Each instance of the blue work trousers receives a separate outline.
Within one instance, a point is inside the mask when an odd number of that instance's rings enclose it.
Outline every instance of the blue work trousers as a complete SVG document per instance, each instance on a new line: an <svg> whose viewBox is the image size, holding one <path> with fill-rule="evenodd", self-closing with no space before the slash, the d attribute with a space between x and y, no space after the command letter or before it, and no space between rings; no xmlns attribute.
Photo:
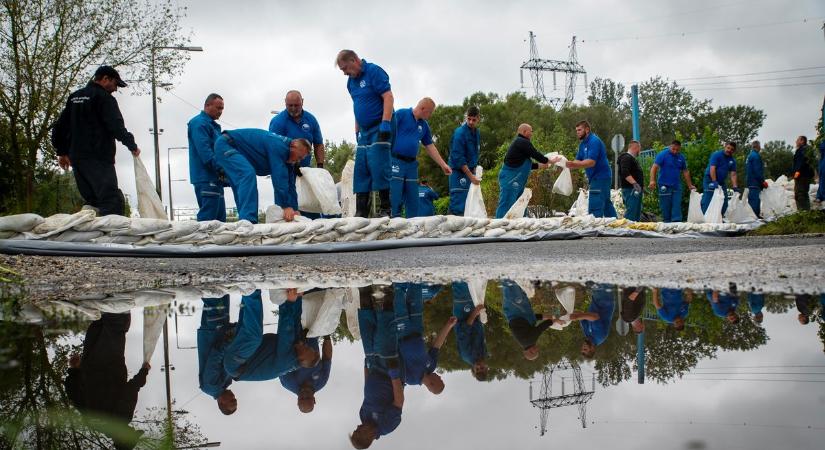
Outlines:
<svg viewBox="0 0 825 450"><path fill-rule="evenodd" d="M224 366L227 373L234 378L238 377L247 361L257 350L261 344L263 336L263 309L260 289L247 296L242 296L239 318L235 330L235 336L225 349Z"/></svg>
<svg viewBox="0 0 825 450"><path fill-rule="evenodd" d="M468 192L471 182L469 178L459 169L453 168L452 174L449 177L449 214L459 216L463 216ZM476 168L470 168L471 172Z"/></svg>
<svg viewBox="0 0 825 450"><path fill-rule="evenodd" d="M825 201L825 158L821 157L819 163L818 167L819 175L819 181L816 198L821 201Z"/></svg>
<svg viewBox="0 0 825 450"><path fill-rule="evenodd" d="M748 203L756 216L761 218L761 206L760 195L762 188L761 186L748 186Z"/></svg>
<svg viewBox="0 0 825 450"><path fill-rule="evenodd" d="M392 217L400 217L402 203L405 210L405 217L410 218L418 216L419 197L418 192L418 160L405 161L392 156L390 164L391 169L390 190L390 196L392 212Z"/></svg>
<svg viewBox="0 0 825 450"><path fill-rule="evenodd" d="M662 213L662 221L666 223L673 222L682 222L682 213L681 204L682 194L681 185L671 186L660 185L658 191L660 209Z"/></svg>
<svg viewBox="0 0 825 450"><path fill-rule="evenodd" d="M618 217L615 208L610 198L611 188L611 178L606 179L590 180L589 197L588 207L589 213L596 217Z"/></svg>
<svg viewBox="0 0 825 450"><path fill-rule="evenodd" d="M224 172L232 185L238 212L238 220L247 220L253 223L258 223L258 206L259 202L257 184L257 178L255 170L246 157L228 143L225 137L221 136L216 141L214 146L216 163Z"/></svg>
<svg viewBox="0 0 825 450"><path fill-rule="evenodd" d="M197 221L201 221L218 220L222 222L226 222L226 211L224 195L224 189L218 181L211 182L195 183L193 185L199 209L196 217Z"/></svg>
<svg viewBox="0 0 825 450"><path fill-rule="evenodd" d="M417 283L394 283L394 308L396 329L397 335L399 340L412 335L423 335L423 304L422 285Z"/></svg>
<svg viewBox="0 0 825 450"><path fill-rule="evenodd" d="M628 220L636 221L640 220L642 200L643 198L643 193L634 191L634 188L622 188L621 190L625 208L624 218Z"/></svg>
<svg viewBox="0 0 825 450"><path fill-rule="evenodd" d="M365 358L365 364L368 369L378 369L386 374L389 368L388 359L398 358L396 329L394 325L394 312L369 308L365 309L358 309L358 321Z"/></svg>
<svg viewBox="0 0 825 450"><path fill-rule="evenodd" d="M703 183L703 191L701 201L701 209L704 214L707 210L712 199L715 189L711 189L707 183ZM728 201L727 190L725 185L721 183L717 185L722 189L724 196L724 201L722 209L722 215L724 215L727 209L728 205Z"/></svg>
<svg viewBox="0 0 825 450"><path fill-rule="evenodd" d="M389 189L390 185L390 154L391 142L378 142L379 124L368 129L360 130L357 143L353 180L353 193L368 193L372 191L379 191Z"/></svg>
<svg viewBox="0 0 825 450"><path fill-rule="evenodd" d="M498 206L496 210L495 218L502 218L509 210L524 191L531 169L532 161L528 158L520 167L516 168L503 164L498 177L500 189Z"/></svg>

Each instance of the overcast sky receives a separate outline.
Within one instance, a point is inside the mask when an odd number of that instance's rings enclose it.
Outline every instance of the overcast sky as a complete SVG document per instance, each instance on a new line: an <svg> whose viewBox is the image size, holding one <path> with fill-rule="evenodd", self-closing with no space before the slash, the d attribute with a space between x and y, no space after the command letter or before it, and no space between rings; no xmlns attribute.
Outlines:
<svg viewBox="0 0 825 450"><path fill-rule="evenodd" d="M204 47L203 53L195 53L170 93L160 93L159 122L164 200L167 204L166 148L186 145L186 122L198 112L207 93L220 92L227 104L220 122L224 128L267 127L273 110L282 110L284 93L291 88L303 91L306 109L318 117L325 139L353 141L353 116L345 77L334 64L335 54L342 48L354 49L362 57L383 67L389 74L397 108L412 106L421 96L432 96L439 104L456 104L475 91L505 94L521 89L519 67L528 57L527 33L534 30L541 58L566 60L572 35L579 37L578 58L589 78L606 77L629 84L660 75L690 87L696 97L712 99L715 106L745 104L762 109L768 116L758 138L764 141L778 139L792 142L798 134L813 135L825 90L825 69L789 70L825 66L825 40L821 26L825 20L825 2L816 0L682 1L667 0L603 1L432 1L406 2L401 6L391 2L249 1L178 1L189 10L183 26L194 33L191 44ZM117 95L128 128L135 134L147 166L152 173L151 96L130 96L127 88ZM124 192L135 198L131 157L121 150L116 161ZM173 184L175 207L196 205L188 180ZM188 179L188 161L184 150L172 150L172 179ZM271 186L261 181L262 208L272 202ZM579 78L575 102L585 102L584 80ZM722 78L698 78L771 71L781 72ZM553 85L549 75L544 82L549 92Z"/></svg>

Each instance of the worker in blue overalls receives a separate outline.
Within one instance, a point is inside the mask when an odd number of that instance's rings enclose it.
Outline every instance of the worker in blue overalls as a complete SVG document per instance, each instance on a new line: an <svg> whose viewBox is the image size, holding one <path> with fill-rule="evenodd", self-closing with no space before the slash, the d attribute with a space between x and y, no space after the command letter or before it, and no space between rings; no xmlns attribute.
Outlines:
<svg viewBox="0 0 825 450"><path fill-rule="evenodd" d="M283 219L290 222L297 214L297 195L295 187L296 164L306 157L310 150L310 143L304 139L290 139L261 129L239 129L223 132L215 142L215 157L217 165L226 175L234 190L239 219L258 223L258 201L257 176L270 175L274 191L274 203L283 208Z"/></svg>
<svg viewBox="0 0 825 450"><path fill-rule="evenodd" d="M380 202L378 212L379 216L389 216L391 212L389 185L390 175L390 152L392 140L394 99L387 73L380 67L360 58L353 50L342 50L337 54L336 62L340 70L348 76L347 87L353 101L357 142L353 180L353 189L356 196L356 216L367 217L370 209L370 193L378 190Z"/></svg>
<svg viewBox="0 0 825 450"><path fill-rule="evenodd" d="M203 110L188 122L187 127L190 181L194 188L199 209L196 217L198 221L204 221L213 220L226 221L226 210L224 196L224 183L219 179L217 166L215 162L214 144L221 131L221 127L216 121L222 114L224 107L224 100L220 95L213 93L208 95L205 101Z"/></svg>
<svg viewBox="0 0 825 450"><path fill-rule="evenodd" d="M530 140L533 134L532 126L525 123L518 126L517 135L508 148L498 176L500 193L495 218L503 218L510 208L523 193L531 170L548 167L548 159L535 148ZM541 162L534 164L533 159Z"/></svg>
<svg viewBox="0 0 825 450"><path fill-rule="evenodd" d="M320 351L321 357L320 363L314 367L300 367L279 377L279 381L284 388L297 395L297 405L299 410L304 413L309 413L313 411L316 403L315 394L325 387L330 375L332 360L332 341L330 336L324 336L322 347ZM318 352L318 337L313 338L305 338L308 347Z"/></svg>
<svg viewBox="0 0 825 450"><path fill-rule="evenodd" d="M359 413L360 423L349 437L354 448L364 449L369 447L373 441L395 430L400 425L404 398L404 389L399 365L396 328L394 324L394 291L392 286L384 285L375 285L359 288L360 304L358 311L358 321L364 353L364 398Z"/></svg>
<svg viewBox="0 0 825 450"><path fill-rule="evenodd" d="M768 186L764 174L764 163L761 157L761 143L757 140L752 141L752 147L746 159L746 179L748 190L748 203L756 216L762 219L761 210L761 205L760 194L762 190Z"/></svg>
<svg viewBox="0 0 825 450"><path fill-rule="evenodd" d="M487 363L488 354L484 331L484 326L479 316L485 308L483 304L474 306L467 282L452 282L453 306L453 315L457 320L455 328L456 341L460 358L471 366L471 372L478 381L486 381L489 370Z"/></svg>
<svg viewBox="0 0 825 450"><path fill-rule="evenodd" d="M479 107L471 106L466 110L465 122L454 131L451 142L448 160L452 173L449 179L449 192L450 198L449 213L458 216L463 216L468 192L470 184L480 185L480 180L475 175L475 170L479 160L480 148L480 137L478 127L480 116Z"/></svg>
<svg viewBox="0 0 825 450"><path fill-rule="evenodd" d="M323 138L319 124L314 115L302 108L304 100L300 92L296 90L289 90L285 97L285 109L281 111L272 118L269 124L269 131L273 133L293 139L302 138L307 140L312 146L317 168L324 168L325 151ZM305 158L300 161L299 167L311 167L312 154L308 154ZM320 214L301 211L301 215L312 219L321 218Z"/></svg>
<svg viewBox="0 0 825 450"><path fill-rule="evenodd" d="M394 283L394 308L396 331L398 339L398 348L402 370L402 381L406 385L423 385L432 393L437 395L444 391L444 383L441 377L435 372L438 362L438 354L446 339L456 322L455 318L451 317L440 330L433 342L428 348L423 336L424 332L423 315L423 300L422 283Z"/></svg>
<svg viewBox="0 0 825 450"><path fill-rule="evenodd" d="M649 185L649 190L656 190L658 181L658 196L660 209L662 213L662 221L667 223L672 222L681 222L683 217L681 208L682 194L681 182L679 178L680 173L691 191L696 189L692 182L685 157L681 152L681 141L673 140L669 146L658 153L650 170Z"/></svg>
<svg viewBox="0 0 825 450"><path fill-rule="evenodd" d="M435 208L433 202L439 198L440 198L439 194L432 189L429 185L428 180L424 179L419 179L418 196L419 200L418 209L418 216L421 217L435 215Z"/></svg>
<svg viewBox="0 0 825 450"><path fill-rule="evenodd" d="M537 342L542 333L550 327L556 318L550 315L535 313L529 299L524 291L518 284L511 280L503 280L500 284L503 302L503 311L512 334L522 348L524 358L531 361L536 359L540 353Z"/></svg>
<svg viewBox="0 0 825 450"><path fill-rule="evenodd" d="M765 295L761 293L749 292L747 295L747 300L750 310L753 315L753 319L755 323L760 324L763 322L764 316L763 311L765 300Z"/></svg>
<svg viewBox="0 0 825 450"><path fill-rule="evenodd" d="M818 168L819 176L819 181L816 198L815 200L819 202L825 202L825 138L818 144L819 156Z"/></svg>
<svg viewBox="0 0 825 450"><path fill-rule="evenodd" d="M685 326L685 320L689 313L690 303L692 300L692 295L690 291L686 292L682 289L663 288L661 289L653 288L653 300L658 316L668 324L672 324L675 330L680 331L684 330Z"/></svg>
<svg viewBox="0 0 825 450"><path fill-rule="evenodd" d="M724 149L718 150L711 155L703 179L703 190L701 202L701 208L703 213L705 213L712 199L714 191L718 187L722 188L724 196L724 201L722 211L722 215L726 212L728 204L728 198L726 190L726 180L729 174L734 192L739 192L736 169L737 171L736 162L733 156L736 149L736 142L725 142Z"/></svg>
<svg viewBox="0 0 825 450"><path fill-rule="evenodd" d="M615 306L615 300L614 287L609 285L599 284L595 284L591 290L591 301L587 313L577 315L575 319L571 313L571 320L579 320L585 337L581 347L581 355L589 359L595 355L596 347L604 342L608 337L611 326L611 321Z"/></svg>
<svg viewBox="0 0 825 450"><path fill-rule="evenodd" d="M575 159L566 163L566 167L572 169L584 169L589 183L589 194L588 205L589 213L596 217L618 217L611 199L611 189L612 173L608 164L606 150L604 144L600 138L592 132L589 122L582 120L577 123L575 128L577 136L580 141L579 147ZM554 165L561 157L554 157L549 162Z"/></svg>
<svg viewBox="0 0 825 450"><path fill-rule="evenodd" d="M730 293L721 293L716 290L706 290L706 296L711 306L714 313L717 317L724 318L730 323L733 324L738 323L739 317L736 310L738 306L739 300L737 295Z"/></svg>
<svg viewBox="0 0 825 450"><path fill-rule="evenodd" d="M395 137L392 148L390 164L391 171L390 186L390 195L392 211L392 217L400 217L402 202L405 210L405 217L410 218L418 216L419 197L418 192L418 164L417 157L419 150L419 145L424 145L426 151L432 160L438 164L446 175L450 175L452 171L442 158L433 142L428 121L436 106L432 98L426 97L419 101L415 108L399 109L395 114L396 128Z"/></svg>

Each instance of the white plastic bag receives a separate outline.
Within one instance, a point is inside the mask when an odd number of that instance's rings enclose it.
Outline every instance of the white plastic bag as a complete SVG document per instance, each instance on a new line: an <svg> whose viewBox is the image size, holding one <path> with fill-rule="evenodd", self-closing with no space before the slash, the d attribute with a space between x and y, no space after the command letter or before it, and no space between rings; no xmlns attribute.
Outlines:
<svg viewBox="0 0 825 450"><path fill-rule="evenodd" d="M568 215L578 217L585 216L589 214L589 207L588 203L589 199L589 195L587 191L583 189L579 189L579 194L576 201L571 207Z"/></svg>
<svg viewBox="0 0 825 450"><path fill-rule="evenodd" d="M758 220L755 214L747 201L748 189L745 189L741 197L737 193L729 200L729 206L724 217L730 222L735 223L746 223Z"/></svg>
<svg viewBox="0 0 825 450"><path fill-rule="evenodd" d="M710 204L704 214L704 219L705 223L723 223L722 210L724 203L724 193L721 187L717 187L713 194Z"/></svg>
<svg viewBox="0 0 825 450"><path fill-rule="evenodd" d="M476 278L467 280L467 284L472 301L475 306L484 305L486 296L487 279ZM486 310L482 310L479 316L479 319L482 324L486 324L488 319L487 317Z"/></svg>
<svg viewBox="0 0 825 450"><path fill-rule="evenodd" d="M342 213L340 203L338 203L337 192L334 181L330 173L326 170L322 168L315 168L305 167L301 169L302 176L296 178L296 188L298 200L298 209L302 211L332 215L337 215Z"/></svg>
<svg viewBox="0 0 825 450"><path fill-rule="evenodd" d="M144 308L143 315L143 323L144 327L143 334L143 362L150 362L160 335L167 318L165 307L159 306L150 306Z"/></svg>
<svg viewBox="0 0 825 450"><path fill-rule="evenodd" d="M471 183L465 203L464 217L488 218L482 195L481 186ZM481 166L477 166L475 175L479 180L482 178L483 170Z"/></svg>
<svg viewBox="0 0 825 450"><path fill-rule="evenodd" d="M556 288L554 291L557 298L566 313L558 318L566 322L563 324L555 322L549 327L556 330L561 330L570 325L571 324L570 315L574 311L575 303L575 288L569 286L562 288Z"/></svg>
<svg viewBox="0 0 825 450"><path fill-rule="evenodd" d="M139 156L133 155L136 185L138 200L138 211L141 218L164 219L168 218L165 210L153 183L149 176L147 171Z"/></svg>
<svg viewBox="0 0 825 450"><path fill-rule="evenodd" d="M695 190L691 190L690 195L689 207L687 221L691 223L704 223L704 216L701 210L701 200L702 194Z"/></svg>
<svg viewBox="0 0 825 450"><path fill-rule="evenodd" d="M569 168L566 167L567 159L565 156L557 154L559 152L552 152L545 155L547 158L560 157L560 160L553 165L562 168L562 171L557 178L553 185L552 192L567 196L571 195L573 191L572 176Z"/></svg>
<svg viewBox="0 0 825 450"><path fill-rule="evenodd" d="M529 202L532 196L532 190L529 188L525 188L523 192L520 196L503 217L505 219L515 219L524 217L524 213Z"/></svg>
<svg viewBox="0 0 825 450"><path fill-rule="evenodd" d="M354 160L348 160L342 172L340 186L340 201L342 212L342 217L354 217L356 209L356 197L353 191L354 165Z"/></svg>

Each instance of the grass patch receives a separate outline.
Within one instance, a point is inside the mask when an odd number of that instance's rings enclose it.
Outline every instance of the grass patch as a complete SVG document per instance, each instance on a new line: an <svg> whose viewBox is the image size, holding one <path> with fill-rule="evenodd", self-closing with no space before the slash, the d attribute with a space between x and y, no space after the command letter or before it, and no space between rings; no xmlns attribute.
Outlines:
<svg viewBox="0 0 825 450"><path fill-rule="evenodd" d="M778 235L800 234L807 233L825 233L825 211L820 210L814 211L801 211L766 224L748 233L748 235L755 236Z"/></svg>

